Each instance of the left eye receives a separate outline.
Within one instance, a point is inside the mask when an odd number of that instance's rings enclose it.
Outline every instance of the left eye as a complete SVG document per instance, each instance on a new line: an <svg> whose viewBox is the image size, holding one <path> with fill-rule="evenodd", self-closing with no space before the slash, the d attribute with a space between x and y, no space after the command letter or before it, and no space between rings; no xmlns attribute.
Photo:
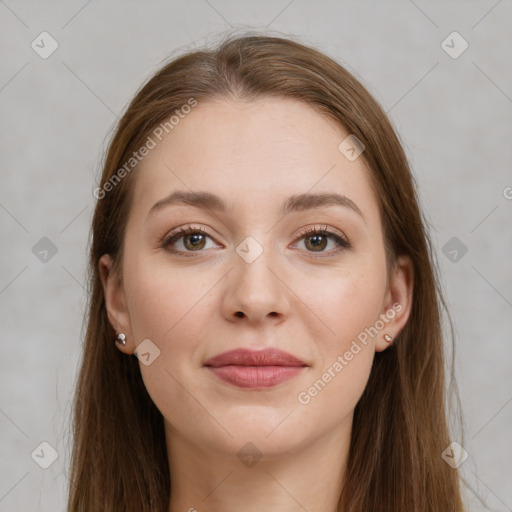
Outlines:
<svg viewBox="0 0 512 512"><path fill-rule="evenodd" d="M320 229L314 228L308 230L300 236L300 240L304 240L305 245L309 252L331 252L324 250L328 244L329 240L333 241L338 247L338 249L334 249L334 252L350 247L349 242L339 235L326 229Z"/></svg>

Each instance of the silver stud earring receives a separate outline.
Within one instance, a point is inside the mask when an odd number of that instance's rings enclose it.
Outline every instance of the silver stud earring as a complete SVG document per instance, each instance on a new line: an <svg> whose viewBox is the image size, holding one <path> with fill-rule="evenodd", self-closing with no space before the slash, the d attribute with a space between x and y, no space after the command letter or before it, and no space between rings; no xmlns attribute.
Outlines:
<svg viewBox="0 0 512 512"><path fill-rule="evenodd" d="M117 340L121 345L125 346L126 344L126 338L125 334L121 333L117 335Z"/></svg>
<svg viewBox="0 0 512 512"><path fill-rule="evenodd" d="M389 343L391 343L392 339L392 337L388 334L384 334L384 339Z"/></svg>

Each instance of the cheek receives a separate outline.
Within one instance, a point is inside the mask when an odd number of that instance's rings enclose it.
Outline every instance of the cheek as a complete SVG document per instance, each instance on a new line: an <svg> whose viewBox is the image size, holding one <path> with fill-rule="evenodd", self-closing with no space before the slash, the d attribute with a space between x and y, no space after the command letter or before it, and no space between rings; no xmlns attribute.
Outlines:
<svg viewBox="0 0 512 512"><path fill-rule="evenodd" d="M346 352L341 352L328 359L329 363L312 376L308 383L297 392L296 401L298 410L306 423L305 430L314 430L319 417L322 419L322 429L328 431L340 424L351 420L353 412L367 384L371 369L375 352L370 345L357 348L358 352L354 354L349 349L351 360L346 359Z"/></svg>
<svg viewBox="0 0 512 512"><path fill-rule="evenodd" d="M328 329L329 335L325 337L329 348L325 351L331 355L336 351L345 351L353 339L367 328L373 325L378 318L381 311L385 290L386 280L384 264L373 262L373 264L347 267L329 279L318 281L316 287L310 286L308 294L313 310L318 312Z"/></svg>
<svg viewBox="0 0 512 512"><path fill-rule="evenodd" d="M379 265L374 265L372 271L369 267L347 270L340 278L330 281L323 293L309 294L313 301L315 310L329 328L328 335L315 338L318 352L319 362L305 386L298 393L296 399L299 406L304 408L308 419L319 415L324 418L324 427L329 428L350 417L366 386L370 373L375 353L374 340L369 330L379 318L385 286L385 275L379 271Z"/></svg>
<svg viewBox="0 0 512 512"><path fill-rule="evenodd" d="M127 265L126 276L127 293L130 298L129 307L133 333L136 340L147 338L154 339L156 343L163 347L172 339L183 339L177 333L198 323L190 320L200 318L203 310L208 303L208 292L215 284L215 276L209 278L207 274L198 272L185 272L178 267L172 269L167 266L160 265L150 259L139 258ZM194 333L189 331L191 337Z"/></svg>
<svg viewBox="0 0 512 512"><path fill-rule="evenodd" d="M141 374L146 388L154 403L164 416L174 424L182 426L185 430L190 428L189 418L194 417L198 424L202 422L202 428L211 430L211 425L201 409L193 399L187 400L188 395L201 397L201 389L197 389L198 384L194 378L197 370L194 366L200 346L202 335L212 316L205 310L212 307L208 292L216 282L215 277L199 273L185 273L178 268L160 267L149 259L141 258L126 264L126 282L132 331L137 344L148 338L157 347L160 355L149 365L140 364Z"/></svg>
<svg viewBox="0 0 512 512"><path fill-rule="evenodd" d="M366 264L347 266L340 277L323 282L322 293L309 294L315 303L312 309L319 312L324 323L328 326L327 335L316 338L320 362L314 376L319 381L317 389L312 389L312 398L319 390L323 396L318 402L330 401L350 407L354 407L363 391L369 376L374 356L375 331L373 327L379 319L386 285L385 261L373 261ZM348 411L343 407L344 412L340 410L340 415Z"/></svg>

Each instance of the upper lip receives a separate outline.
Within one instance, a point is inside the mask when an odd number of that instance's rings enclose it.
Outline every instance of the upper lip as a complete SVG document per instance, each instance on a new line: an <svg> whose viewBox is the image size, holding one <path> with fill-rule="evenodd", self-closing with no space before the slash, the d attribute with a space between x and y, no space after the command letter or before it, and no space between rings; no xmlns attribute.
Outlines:
<svg viewBox="0 0 512 512"><path fill-rule="evenodd" d="M257 351L249 349L240 348L219 354L208 360L204 364L204 366L219 367L230 365L243 366L284 366L295 367L308 366L305 362L288 353L276 348L268 348Z"/></svg>

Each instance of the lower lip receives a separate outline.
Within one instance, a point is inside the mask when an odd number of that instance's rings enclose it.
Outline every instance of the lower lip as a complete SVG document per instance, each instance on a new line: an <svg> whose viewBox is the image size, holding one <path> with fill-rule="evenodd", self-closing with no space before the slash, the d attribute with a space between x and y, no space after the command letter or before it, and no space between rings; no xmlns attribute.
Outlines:
<svg viewBox="0 0 512 512"><path fill-rule="evenodd" d="M239 366L230 365L221 367L206 367L222 380L229 383L242 388L265 388L274 386L291 379L302 371L305 367L267 366Z"/></svg>

